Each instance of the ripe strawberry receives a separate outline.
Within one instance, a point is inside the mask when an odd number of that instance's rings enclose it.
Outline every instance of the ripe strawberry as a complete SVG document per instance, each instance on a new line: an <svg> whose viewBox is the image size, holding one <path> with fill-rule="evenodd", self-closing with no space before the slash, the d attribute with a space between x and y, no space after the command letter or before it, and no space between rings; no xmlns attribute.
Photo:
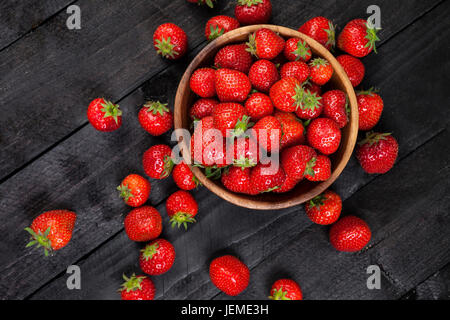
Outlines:
<svg viewBox="0 0 450 320"><path fill-rule="evenodd" d="M67 245L71 238L75 223L77 217L75 213L67 210L54 210L43 213L33 220L31 227L24 228L31 236L31 240L26 247L37 246L36 248L43 247L45 255L46 257L53 251L59 250Z"/></svg>
<svg viewBox="0 0 450 320"><path fill-rule="evenodd" d="M280 188L273 190L274 193L286 193L294 189L295 187L301 180L298 180L287 176L284 182L280 187Z"/></svg>
<svg viewBox="0 0 450 320"><path fill-rule="evenodd" d="M175 258L175 250L173 246L169 241L162 239L157 239L148 244L147 244L145 248L141 250L140 259L139 258L141 268L146 274L153 275L160 275L166 273L173 265Z"/></svg>
<svg viewBox="0 0 450 320"><path fill-rule="evenodd" d="M251 186L258 192L261 193L271 192L275 190L280 188L284 183L287 177L285 172L281 166L271 163L267 164L263 164L259 163L256 167L252 169L250 177Z"/></svg>
<svg viewBox="0 0 450 320"><path fill-rule="evenodd" d="M251 119L256 121L261 119L272 114L274 109L272 102L269 96L265 94L257 92L252 94L248 99L245 104L245 108L247 111L247 115L251 117Z"/></svg>
<svg viewBox="0 0 450 320"><path fill-rule="evenodd" d="M310 162L312 162L317 156L316 152L309 146L299 145L287 149L282 152L281 157L281 165L286 173L288 177L296 180L300 180L304 178L305 171Z"/></svg>
<svg viewBox="0 0 450 320"><path fill-rule="evenodd" d="M188 41L186 33L181 28L176 25L172 23L166 23L159 26L156 30L153 36L153 41L155 49L159 55L163 57L171 60L175 60L180 58L186 54L188 46Z"/></svg>
<svg viewBox="0 0 450 320"><path fill-rule="evenodd" d="M213 112L213 119L214 127L220 131L224 137L228 137L239 136L246 132L249 122L249 118L246 114L246 110L241 104L235 103L229 102L231 103L224 103L218 104L215 108Z"/></svg>
<svg viewBox="0 0 450 320"><path fill-rule="evenodd" d="M172 151L170 147L166 145L155 145L150 148L144 153L143 158L143 165L145 173L150 177L154 179L164 179L168 177L171 173L174 165L171 157Z"/></svg>
<svg viewBox="0 0 450 320"><path fill-rule="evenodd" d="M259 91L268 93L273 84L277 82L280 78L277 67L274 63L267 60L262 59L255 62L251 67L249 73L249 78L254 88Z"/></svg>
<svg viewBox="0 0 450 320"><path fill-rule="evenodd" d="M247 168L256 166L259 161L259 149L257 144L254 140L247 137L242 137L237 139L233 139L232 144L228 147L234 151L233 158L233 165L239 167L243 168Z"/></svg>
<svg viewBox="0 0 450 320"><path fill-rule="evenodd" d="M362 62L358 59L352 56L348 55L341 55L336 58L339 63L340 63L347 75L353 87L357 87L361 83L364 78L365 74L365 68Z"/></svg>
<svg viewBox="0 0 450 320"><path fill-rule="evenodd" d="M303 82L302 86L305 92L306 91L310 91L313 95L314 93L318 96L321 96L322 92L322 88L316 84L308 80L304 84Z"/></svg>
<svg viewBox="0 0 450 320"><path fill-rule="evenodd" d="M293 61L287 63L283 65L280 72L281 78L287 78L292 77L296 78L299 82L303 83L303 82L307 81L310 75L310 69L307 64L301 61Z"/></svg>
<svg viewBox="0 0 450 320"><path fill-rule="evenodd" d="M331 78L333 74L333 69L331 65L327 60L320 58L316 58L310 62L311 74L311 81L315 83L320 86L322 86L326 84Z"/></svg>
<svg viewBox="0 0 450 320"><path fill-rule="evenodd" d="M319 155L314 159L307 165L307 169L305 171L305 178L311 181L316 182L327 181L331 176L331 160L327 156Z"/></svg>
<svg viewBox="0 0 450 320"><path fill-rule="evenodd" d="M211 98L216 95L215 74L215 70L211 68L200 68L195 71L192 75L190 79L190 87L192 91L198 95L203 98Z"/></svg>
<svg viewBox="0 0 450 320"><path fill-rule="evenodd" d="M256 123L252 129L252 136L257 142L260 147L264 149L268 152L278 152L280 148L280 143L282 136L282 128L281 124L278 119L272 116L268 116L263 118Z"/></svg>
<svg viewBox="0 0 450 320"><path fill-rule="evenodd" d="M247 46L244 44L238 44L234 45L230 45L226 46L219 50L215 57L214 64L217 69L223 68L232 69L248 74L253 61L251 54L246 50Z"/></svg>
<svg viewBox="0 0 450 320"><path fill-rule="evenodd" d="M270 97L275 107L280 110L286 112L293 112L297 109L299 102L302 98L303 89L301 87L301 83L295 78L283 78L274 84L270 89Z"/></svg>
<svg viewBox="0 0 450 320"><path fill-rule="evenodd" d="M210 117L205 117L197 123L191 138L191 153L195 164L201 165L206 167L210 167L218 164L219 161L223 160L223 155L225 151L224 147L225 143L223 137L219 131L214 128L214 121L212 116Z"/></svg>
<svg viewBox="0 0 450 320"><path fill-rule="evenodd" d="M302 122L292 113L276 112L274 115L279 121L282 127L282 138L280 144L282 149L284 149L292 146L304 144L305 140L305 130Z"/></svg>
<svg viewBox="0 0 450 320"><path fill-rule="evenodd" d="M206 5L211 8L215 7L214 6L214 2L217 0L186 0L191 3L195 3L199 5Z"/></svg>
<svg viewBox="0 0 450 320"><path fill-rule="evenodd" d="M137 276L134 274L129 278L125 275L122 276L125 281L122 285L121 289L119 290L121 293L121 300L153 300L155 295L155 287L152 281L148 277L144 276Z"/></svg>
<svg viewBox="0 0 450 320"><path fill-rule="evenodd" d="M322 97L322 102L324 107L323 112L324 116L333 120L338 124L339 128L344 128L347 124L349 120L348 115L350 111L349 109L347 97L343 91L339 90L332 90L325 93Z"/></svg>
<svg viewBox="0 0 450 320"><path fill-rule="evenodd" d="M318 118L322 114L323 108L322 97L318 96L316 93L312 93L311 91L303 89L300 93L299 100L297 103L298 106L295 112L297 116L301 119L308 120Z"/></svg>
<svg viewBox="0 0 450 320"><path fill-rule="evenodd" d="M172 174L174 181L179 188L187 191L195 189L200 183L197 178L196 178L187 164L183 161L174 167Z"/></svg>
<svg viewBox="0 0 450 320"><path fill-rule="evenodd" d="M246 289L249 283L250 276L250 272L247 266L236 257L230 255L226 255L215 259L211 262L209 270L210 278L213 284L221 291L230 296L236 296Z"/></svg>
<svg viewBox="0 0 450 320"><path fill-rule="evenodd" d="M246 100L251 90L251 84L249 78L243 73L239 71L230 69L218 69L215 74L215 85L218 97L221 102L242 102Z"/></svg>
<svg viewBox="0 0 450 320"><path fill-rule="evenodd" d="M99 98L92 101L88 107L87 116L89 121L96 130L106 132L111 132L116 130L120 128L122 124L122 112L118 105L113 104L113 103L102 98Z"/></svg>
<svg viewBox="0 0 450 320"><path fill-rule="evenodd" d="M384 105L382 98L377 94L373 88L366 91L361 91L357 92L357 96L359 117L359 130L366 131L373 129L379 121L381 117L383 111Z"/></svg>
<svg viewBox="0 0 450 320"><path fill-rule="evenodd" d="M361 19L356 19L349 22L344 28L339 36L338 41L338 47L343 51L352 55L353 56L361 58L367 56L372 50L377 54L376 47L376 42L380 40L377 35L377 29L368 21Z"/></svg>
<svg viewBox="0 0 450 320"><path fill-rule="evenodd" d="M303 298L302 292L300 287L295 281L288 279L280 279L275 282L272 286L270 293L269 299L274 300L302 300Z"/></svg>
<svg viewBox="0 0 450 320"><path fill-rule="evenodd" d="M145 104L138 114L138 118L141 125L147 132L154 136L159 136L165 133L171 129L173 125L173 115L171 111L167 108L167 104L163 104L157 100L156 102L150 101Z"/></svg>
<svg viewBox="0 0 450 320"><path fill-rule="evenodd" d="M296 61L301 60L304 62L306 62L310 60L312 56L312 52L308 44L304 41L298 38L291 38L286 41L286 44L284 50L284 56L290 61Z"/></svg>
<svg viewBox="0 0 450 320"><path fill-rule="evenodd" d="M123 198L126 204L133 207L139 207L143 205L147 201L151 191L151 185L149 181L141 176L136 174L132 174L127 176L117 188L120 193L120 197Z"/></svg>
<svg viewBox="0 0 450 320"><path fill-rule="evenodd" d="M224 171L221 177L222 184L229 190L236 193L249 194L257 194L257 192L252 192L250 181L250 177L251 169L249 168L244 168L233 166Z"/></svg>
<svg viewBox="0 0 450 320"><path fill-rule="evenodd" d="M335 46L335 27L331 21L324 17L319 16L311 19L301 26L298 31L305 34L309 36L320 43L324 46L329 50Z"/></svg>
<svg viewBox="0 0 450 320"><path fill-rule="evenodd" d="M362 250L369 242L371 238L371 231L369 227L366 222L359 218L354 216L346 216L341 219L332 226L329 233L330 241L333 246L336 250L346 252L357 252Z"/></svg>
<svg viewBox="0 0 450 320"><path fill-rule="evenodd" d="M325 155L329 155L335 153L339 147L341 139L341 132L336 122L333 120L325 118L319 118L312 121L307 130L307 140L310 145Z"/></svg>
<svg viewBox="0 0 450 320"><path fill-rule="evenodd" d="M189 192L180 190L176 192L169 196L166 202L166 210L173 228L178 225L178 229L182 224L187 230L187 224L197 222L194 218L198 212L198 205L194 198Z"/></svg>
<svg viewBox="0 0 450 320"><path fill-rule="evenodd" d="M375 133L371 132L366 134L366 138L361 142L359 144L356 154L358 160L365 171L370 174L383 174L389 171L394 165L398 155L398 144L395 138L389 133Z"/></svg>
<svg viewBox="0 0 450 320"><path fill-rule="evenodd" d="M124 221L125 230L130 240L138 242L148 241L157 238L161 234L162 228L162 219L160 213L154 208L150 206L142 206L142 207L134 209L128 214Z"/></svg>
<svg viewBox="0 0 450 320"><path fill-rule="evenodd" d="M219 15L221 16L216 16L210 19L207 23L205 27L205 35L207 39L211 41L228 32L235 29L240 27L239 21L234 18L223 15Z"/></svg>
<svg viewBox="0 0 450 320"><path fill-rule="evenodd" d="M192 120L200 120L208 116L212 116L213 111L215 107L215 106L220 103L216 100L214 99L202 99L204 98L197 100L191 108L189 113Z"/></svg>
<svg viewBox="0 0 450 320"><path fill-rule="evenodd" d="M283 51L285 46L285 42L283 38L271 30L266 28L261 28L250 36L247 44L248 48L247 50L253 55L254 55L259 59L264 59L271 60L278 56Z"/></svg>
<svg viewBox="0 0 450 320"><path fill-rule="evenodd" d="M267 23L271 16L272 10L272 6L270 0L238 0L238 3L235 8L235 15L237 19L242 25L263 24Z"/></svg>
<svg viewBox="0 0 450 320"><path fill-rule="evenodd" d="M342 200L340 196L336 193L330 190L329 190L314 198L305 204L305 209L306 213L311 220L313 222L320 225L330 225L334 223L339 219L342 209Z"/></svg>

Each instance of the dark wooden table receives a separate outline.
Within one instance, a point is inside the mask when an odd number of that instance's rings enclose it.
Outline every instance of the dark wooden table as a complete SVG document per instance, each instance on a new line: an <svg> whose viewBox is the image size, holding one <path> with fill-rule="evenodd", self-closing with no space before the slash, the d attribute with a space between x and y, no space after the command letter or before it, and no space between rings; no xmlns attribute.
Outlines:
<svg viewBox="0 0 450 320"><path fill-rule="evenodd" d="M140 272L137 258L140 245L130 241L123 230L123 217L129 210L118 197L115 188L129 172L143 173L141 158L144 151L153 144L170 142L170 134L157 138L151 137L139 127L136 115L146 98L158 98L172 105L177 84L188 63L206 43L203 30L208 17L219 14L233 15L234 1L221 0L217 9L200 8L183 0L46 0L5 0L0 3L0 212L0 299L117 299L123 273ZM154 278L158 299L228 299L209 282L208 267L210 259L223 252L235 253L250 267L252 277L250 287L237 299L266 299L272 281L280 277L290 276L301 284L306 299L450 299L450 179L449 80L450 2L441 0L378 0L382 15L381 42L378 55L372 54L363 60L368 70L363 87L378 86L385 101L385 111L377 129L394 133L401 145L397 166L384 176L366 176L354 158L333 187L344 199L344 214L355 214L365 219L374 231L370 246L362 252L354 254L338 253L329 245L326 228L313 225L305 215L302 206L274 212L256 212L227 204L202 187L193 193L200 206L198 222L187 231L170 229L164 208L165 200L176 188L171 178L161 182L152 181L151 204L160 210L164 218L163 236L175 244L177 260L168 274ZM352 18L367 17L366 10L374 1L339 1L273 0L274 10L271 22L296 29L309 18L320 14L333 19L341 28ZM78 218L71 244L51 258L45 260L39 252L24 249L29 238L23 230L40 212L65 207L77 212ZM189 35L190 51L187 57L174 63L157 58L152 45L152 33L158 25L170 21L180 25ZM86 110L88 103L97 96L105 96L120 104L124 113L124 125L119 131L109 134L97 132L87 123ZM66 8L73 3L82 9L81 30L68 30ZM68 290L66 268L74 264L81 267L82 290ZM367 290L368 265L379 265L383 284L380 290Z"/></svg>

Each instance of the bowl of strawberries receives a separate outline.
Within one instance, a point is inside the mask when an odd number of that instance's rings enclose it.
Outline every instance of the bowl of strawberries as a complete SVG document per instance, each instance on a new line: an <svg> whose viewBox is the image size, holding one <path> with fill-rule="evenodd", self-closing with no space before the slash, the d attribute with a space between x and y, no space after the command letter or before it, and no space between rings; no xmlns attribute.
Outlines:
<svg viewBox="0 0 450 320"><path fill-rule="evenodd" d="M220 197L236 205L259 210L270 210L286 208L304 203L321 194L338 178L347 164L355 147L358 131L358 106L353 86L342 66L327 48L313 39L297 31L285 27L272 25L253 25L236 29L226 33L207 45L193 60L183 75L176 94L174 119L175 131L184 160L188 164L201 184Z"/></svg>

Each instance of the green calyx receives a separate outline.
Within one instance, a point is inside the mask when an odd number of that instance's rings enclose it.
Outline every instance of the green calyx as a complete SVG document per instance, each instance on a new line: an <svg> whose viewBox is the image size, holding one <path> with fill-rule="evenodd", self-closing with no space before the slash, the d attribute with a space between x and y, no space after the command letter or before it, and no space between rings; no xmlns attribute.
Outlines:
<svg viewBox="0 0 450 320"><path fill-rule="evenodd" d="M133 291L142 290L141 283L145 278L145 276L140 276L136 277L135 273L129 278L124 274L123 273L123 278L125 281L122 285L120 289L118 290L119 292L126 291L127 293Z"/></svg>
<svg viewBox="0 0 450 320"><path fill-rule="evenodd" d="M131 189L127 186L129 185L123 185L123 184L119 186L118 185L117 190L121 193L118 195L126 201L124 202L128 202L129 199L134 197L134 196L131 191Z"/></svg>
<svg viewBox="0 0 450 320"><path fill-rule="evenodd" d="M158 247L159 249L159 245L156 241L156 243L147 245L144 249L141 250L142 254L142 256L146 262L147 261L153 258L153 257L157 252Z"/></svg>
<svg viewBox="0 0 450 320"><path fill-rule="evenodd" d="M282 187L279 186L275 186L277 187L270 188L264 191L260 192L261 194L265 193L269 193L279 189Z"/></svg>
<svg viewBox="0 0 450 320"><path fill-rule="evenodd" d="M205 170L205 176L210 179L217 180L221 178L222 174L222 169L224 168L218 168L217 166L214 166L210 167L206 167Z"/></svg>
<svg viewBox="0 0 450 320"><path fill-rule="evenodd" d="M242 136L247 131L249 127L253 126L254 124L250 122L250 117L246 115L244 115L241 119L237 121L236 125L232 133L232 136L233 138Z"/></svg>
<svg viewBox="0 0 450 320"><path fill-rule="evenodd" d="M206 4L208 7L212 8L214 7L214 3L212 3L216 0L198 0L197 3L198 5L202 5Z"/></svg>
<svg viewBox="0 0 450 320"><path fill-rule="evenodd" d="M224 33L224 29L220 28L221 27L211 25L210 28L210 34L208 38L208 40L212 41L213 40L223 35Z"/></svg>
<svg viewBox="0 0 450 320"><path fill-rule="evenodd" d="M163 160L164 162L163 172L161 173L160 178L163 179L167 178L171 173L174 167L174 162L171 157L166 155Z"/></svg>
<svg viewBox="0 0 450 320"><path fill-rule="evenodd" d="M377 34L378 31L372 23L371 23L369 19L366 24L366 33L367 33L365 37L368 41L368 42L365 46L365 48L369 48L371 50L373 49L374 52L377 53L376 44L377 41L381 41L380 40Z"/></svg>
<svg viewBox="0 0 450 320"><path fill-rule="evenodd" d="M246 51L250 53L254 56L257 57L256 40L256 36L254 33L249 36L249 40L246 44L247 46Z"/></svg>
<svg viewBox="0 0 450 320"><path fill-rule="evenodd" d="M196 221L192 216L191 214L183 212L177 212L176 214L172 216L170 220L173 229L176 225L179 229L182 224L184 227L186 231L187 229L188 223L195 223Z"/></svg>
<svg viewBox="0 0 450 320"><path fill-rule="evenodd" d="M368 95L372 96L380 90L378 89L373 87L367 90L363 90L357 91L357 95Z"/></svg>
<svg viewBox="0 0 450 320"><path fill-rule="evenodd" d="M102 102L102 106L103 108L101 110L104 114L103 118L113 117L116 123L117 125L118 123L119 117L122 116L122 112L120 109L119 105L114 104L111 102L106 100L105 99L103 104Z"/></svg>
<svg viewBox="0 0 450 320"><path fill-rule="evenodd" d="M40 230L37 234L34 230L28 227L24 229L24 230L28 232L31 236L31 240L26 246L26 248L33 246L36 246L36 248L43 247L44 249L44 253L46 257L53 252L52 251L51 241L48 237L50 233L51 229L49 226L43 234Z"/></svg>
<svg viewBox="0 0 450 320"><path fill-rule="evenodd" d="M336 47L335 46L335 41L336 43L335 36L335 27L332 22L329 22L329 28L323 30L327 33L328 37L328 40L326 44L326 46L330 46L332 48Z"/></svg>
<svg viewBox="0 0 450 320"><path fill-rule="evenodd" d="M238 0L238 5L244 6L245 5L249 7L263 3L263 0Z"/></svg>
<svg viewBox="0 0 450 320"><path fill-rule="evenodd" d="M326 60L322 58L315 58L315 59L311 61L310 65L311 67L315 67L318 68L322 66L326 66L329 65L329 62Z"/></svg>
<svg viewBox="0 0 450 320"><path fill-rule="evenodd" d="M308 56L312 55L309 47L306 42L302 41L304 40L299 40L297 44L297 48L291 53L297 56L296 61L301 60L299 59L307 60Z"/></svg>
<svg viewBox="0 0 450 320"><path fill-rule="evenodd" d="M257 163L251 159L243 156L241 158L237 159L234 160L234 166L242 168L243 171L246 168L251 168L257 165Z"/></svg>
<svg viewBox="0 0 450 320"><path fill-rule="evenodd" d="M294 103L294 104L298 110L299 106L302 110L311 110L313 111L320 107L320 100L323 98L317 95L317 93L313 93L309 90L305 90L304 85L308 82L306 82L301 85L297 85L297 86L295 90L296 94L292 97L295 102Z"/></svg>
<svg viewBox="0 0 450 320"><path fill-rule="evenodd" d="M171 43L171 37L166 38L168 39L162 38L162 40L157 39L156 42L157 53L163 56L161 57L174 59L176 55L179 55L179 53L173 49L176 46Z"/></svg>
<svg viewBox="0 0 450 320"><path fill-rule="evenodd" d="M314 157L307 163L304 174L305 176L307 175L313 177L315 176L315 173L314 168L316 164L317 158Z"/></svg>
<svg viewBox="0 0 450 320"><path fill-rule="evenodd" d="M152 112L154 116L155 115L159 113L162 117L165 113L169 112L169 108L167 108L167 105L169 104L163 104L159 101L149 101L144 104L144 108L147 108L146 112Z"/></svg>
<svg viewBox="0 0 450 320"><path fill-rule="evenodd" d="M387 137L393 134L391 133L383 133L368 132L366 135L365 139L358 143L360 146L368 144L370 148L373 144L377 144L382 140L386 140L386 136Z"/></svg>
<svg viewBox="0 0 450 320"><path fill-rule="evenodd" d="M270 298L268 299L275 300L292 300L286 296L288 293L287 291L283 291L281 287L280 289L274 289L272 295L268 297Z"/></svg>
<svg viewBox="0 0 450 320"><path fill-rule="evenodd" d="M323 204L324 206L324 200L325 202L326 198L322 193L321 195L317 196L309 201L309 204L311 208L318 207L316 208L320 208Z"/></svg>

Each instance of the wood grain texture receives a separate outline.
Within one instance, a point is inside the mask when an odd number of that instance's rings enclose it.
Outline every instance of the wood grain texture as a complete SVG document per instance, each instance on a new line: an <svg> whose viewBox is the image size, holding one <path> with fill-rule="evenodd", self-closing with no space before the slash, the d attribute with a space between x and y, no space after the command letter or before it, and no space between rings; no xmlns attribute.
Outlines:
<svg viewBox="0 0 450 320"><path fill-rule="evenodd" d="M421 283L416 287L405 295L402 299L409 300L450 300L450 264L449 264L443 268L427 279Z"/></svg>

